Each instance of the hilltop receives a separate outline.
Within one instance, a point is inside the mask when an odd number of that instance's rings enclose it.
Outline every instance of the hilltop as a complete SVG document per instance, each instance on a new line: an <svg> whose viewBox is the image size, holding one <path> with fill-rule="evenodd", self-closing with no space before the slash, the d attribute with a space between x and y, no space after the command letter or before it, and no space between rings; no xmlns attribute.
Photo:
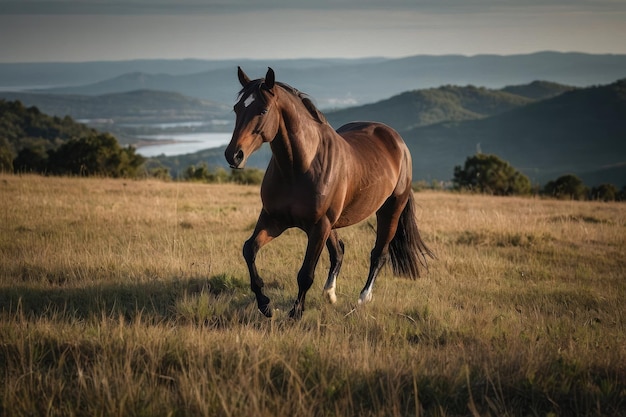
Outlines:
<svg viewBox="0 0 626 417"><path fill-rule="evenodd" d="M468 86L462 87L449 85L436 88L409 91L375 103L329 112L326 115L330 123L337 128L346 123L356 120L376 120L387 124L399 130L405 130L446 121L458 121L482 118L499 114L530 103L534 101L556 96L574 88L554 83L536 81L527 85L513 86L498 90L490 89L483 87Z"/></svg>
<svg viewBox="0 0 626 417"><path fill-rule="evenodd" d="M534 81L528 84L507 86L501 89L502 91L535 100L539 100L551 98L573 89L573 87L559 84L554 82L544 81Z"/></svg>

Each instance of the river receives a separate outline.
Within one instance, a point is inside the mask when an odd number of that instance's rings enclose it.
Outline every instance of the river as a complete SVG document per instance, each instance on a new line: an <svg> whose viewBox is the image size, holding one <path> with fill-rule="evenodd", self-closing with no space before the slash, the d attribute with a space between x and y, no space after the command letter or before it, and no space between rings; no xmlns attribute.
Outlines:
<svg viewBox="0 0 626 417"><path fill-rule="evenodd" d="M138 147L136 151L139 154L146 157L151 157L161 155L172 156L192 153L206 149L219 147L228 144L233 133L199 132L201 133L181 133L150 135L142 135L142 138L151 140L156 142L161 141L167 142L162 144L156 143L153 145L146 145Z"/></svg>

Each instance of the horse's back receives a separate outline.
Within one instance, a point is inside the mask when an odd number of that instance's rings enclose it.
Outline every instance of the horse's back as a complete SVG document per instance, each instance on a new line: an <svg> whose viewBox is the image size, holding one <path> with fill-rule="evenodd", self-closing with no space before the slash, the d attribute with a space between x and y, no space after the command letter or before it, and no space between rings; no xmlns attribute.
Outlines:
<svg viewBox="0 0 626 417"><path fill-rule="evenodd" d="M347 143L348 151L342 165L347 171L345 178L351 185L348 190L344 212L338 223L339 227L353 224L365 218L380 208L387 198L393 195L404 195L411 182L411 160L409 151L401 136L392 128L384 124L376 122L353 122L342 126L336 131Z"/></svg>
<svg viewBox="0 0 626 417"><path fill-rule="evenodd" d="M363 153L366 158L368 153L375 154L380 157L382 152L387 154L392 158L399 158L404 159L405 155L408 154L408 149L399 133L392 128L382 123L376 122L370 122L359 121L347 123L335 131L350 145L355 153L359 154Z"/></svg>

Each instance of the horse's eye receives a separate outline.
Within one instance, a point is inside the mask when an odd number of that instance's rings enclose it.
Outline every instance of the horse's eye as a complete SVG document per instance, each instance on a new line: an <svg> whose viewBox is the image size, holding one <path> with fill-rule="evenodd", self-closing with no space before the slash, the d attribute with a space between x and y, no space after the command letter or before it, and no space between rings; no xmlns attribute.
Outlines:
<svg viewBox="0 0 626 417"><path fill-rule="evenodd" d="M265 115L268 111L268 109L266 108L261 111L261 115Z"/></svg>

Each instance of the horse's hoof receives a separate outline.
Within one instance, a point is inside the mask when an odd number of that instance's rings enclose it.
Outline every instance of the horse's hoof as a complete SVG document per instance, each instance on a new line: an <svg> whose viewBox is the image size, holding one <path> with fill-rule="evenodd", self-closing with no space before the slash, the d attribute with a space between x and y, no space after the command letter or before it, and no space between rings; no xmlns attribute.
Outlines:
<svg viewBox="0 0 626 417"><path fill-rule="evenodd" d="M270 318L272 317L272 312L270 307L268 303L267 305L259 306L258 308L261 313L267 317Z"/></svg>
<svg viewBox="0 0 626 417"><path fill-rule="evenodd" d="M296 320L300 320L302 316L302 309L298 308L294 306L289 313L289 317L292 319Z"/></svg>
<svg viewBox="0 0 626 417"><path fill-rule="evenodd" d="M326 289L324 291L325 295L328 300L331 304L335 304L337 301L337 297L335 291L335 287L330 287L332 288Z"/></svg>
<svg viewBox="0 0 626 417"><path fill-rule="evenodd" d="M359 306L360 305L370 302L372 298L372 293L370 292L363 292L362 294L361 292L358 302Z"/></svg>

